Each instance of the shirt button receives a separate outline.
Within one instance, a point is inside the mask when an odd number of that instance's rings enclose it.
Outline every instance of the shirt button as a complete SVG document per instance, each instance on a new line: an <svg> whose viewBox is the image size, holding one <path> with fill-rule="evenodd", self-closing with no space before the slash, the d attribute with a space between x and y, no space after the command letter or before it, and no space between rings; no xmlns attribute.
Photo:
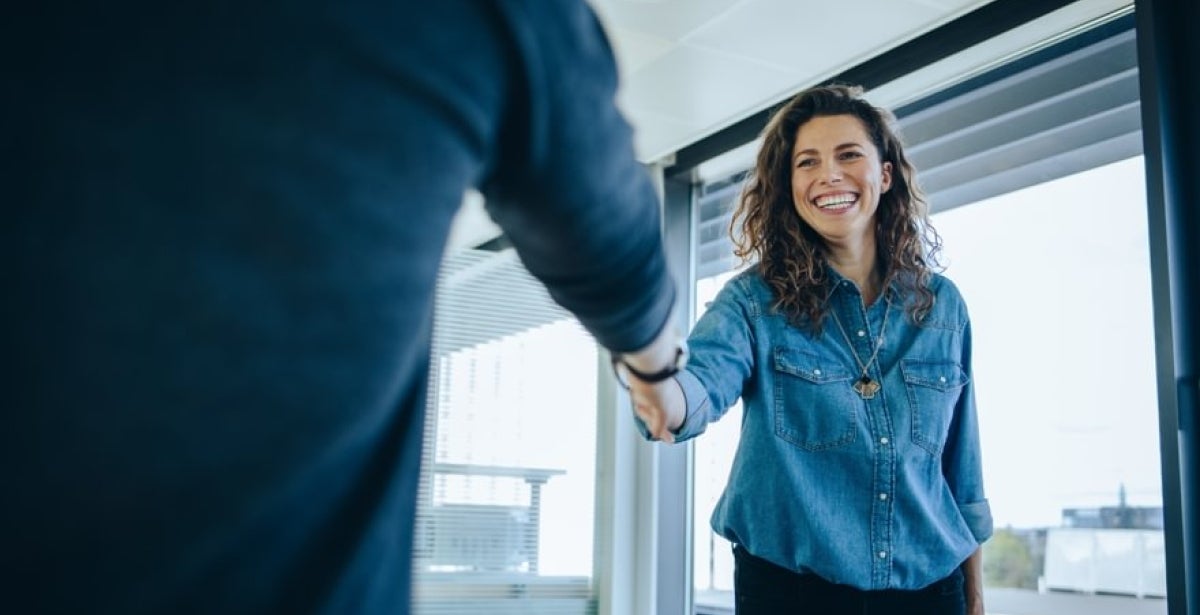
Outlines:
<svg viewBox="0 0 1200 615"><path fill-rule="evenodd" d="M865 332L864 330L859 330L858 329L857 334L860 337L864 337L866 333Z"/></svg>
<svg viewBox="0 0 1200 615"><path fill-rule="evenodd" d="M880 493L879 495L879 499L882 500L887 500L888 496L886 493Z"/></svg>
<svg viewBox="0 0 1200 615"><path fill-rule="evenodd" d="M889 438L885 437L881 437L879 441L881 445L887 445L889 442Z"/></svg>
<svg viewBox="0 0 1200 615"><path fill-rule="evenodd" d="M813 374L818 376L821 375L821 370L817 369L816 368L813 372Z"/></svg>
<svg viewBox="0 0 1200 615"><path fill-rule="evenodd" d="M887 552L885 551L880 551L878 554L879 558L884 559L887 557Z"/></svg>
<svg viewBox="0 0 1200 615"><path fill-rule="evenodd" d="M944 377L940 377L939 380L941 383L945 383L946 382L946 378L943 376Z"/></svg>

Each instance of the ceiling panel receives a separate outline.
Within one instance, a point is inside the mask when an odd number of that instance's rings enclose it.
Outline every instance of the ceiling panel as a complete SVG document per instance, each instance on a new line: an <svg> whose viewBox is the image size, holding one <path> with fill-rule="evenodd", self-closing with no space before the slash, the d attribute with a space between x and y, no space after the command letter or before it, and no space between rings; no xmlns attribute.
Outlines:
<svg viewBox="0 0 1200 615"><path fill-rule="evenodd" d="M749 0L593 0L592 4L604 22L630 30L677 42L711 21L718 19L725 13Z"/></svg>
<svg viewBox="0 0 1200 615"><path fill-rule="evenodd" d="M770 94L778 92L799 77L801 73L731 55L717 50L685 44L675 48L627 77L621 98L627 109L672 115L687 123L708 126L718 119L738 114Z"/></svg>
<svg viewBox="0 0 1200 615"><path fill-rule="evenodd" d="M700 28L687 40L688 44L725 51L744 57L747 61L768 63L787 68L803 76L819 76L833 67L869 59L881 48L889 48L909 38L909 34L938 19L945 11L906 0L841 0L837 2L797 2L793 0L753 0L741 4L721 18Z"/></svg>
<svg viewBox="0 0 1200 615"><path fill-rule="evenodd" d="M674 113L661 113L644 109L625 110L628 118L637 118L638 125L634 135L635 147L638 152L647 151L661 143L667 143L679 140L680 135L702 134L706 132L707 127L699 122L686 122L679 119ZM643 158L644 162L655 160Z"/></svg>
<svg viewBox="0 0 1200 615"><path fill-rule="evenodd" d="M676 45L676 41L633 29L613 27L609 31L612 44L622 75L626 77L636 73L647 65L663 55L671 51Z"/></svg>

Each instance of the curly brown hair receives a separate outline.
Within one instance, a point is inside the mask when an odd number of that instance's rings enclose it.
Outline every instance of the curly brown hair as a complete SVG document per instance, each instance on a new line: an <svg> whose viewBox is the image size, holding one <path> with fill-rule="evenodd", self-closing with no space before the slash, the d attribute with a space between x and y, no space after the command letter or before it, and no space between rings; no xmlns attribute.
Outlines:
<svg viewBox="0 0 1200 615"><path fill-rule="evenodd" d="M792 150L799 128L814 117L850 115L861 120L882 161L892 163L893 186L881 196L875 219L876 244L885 289L895 282L906 301L906 310L913 323L919 323L929 312L935 302L929 284L942 242L929 220L928 207L894 127L894 115L863 100L861 87L837 84L810 88L795 96L774 113L761 134L763 143L741 194L730 228L736 255L746 262L757 259L759 272L777 297L773 308L785 314L795 324L819 331L826 313L829 278L826 267L827 247L823 238L798 215L791 196Z"/></svg>

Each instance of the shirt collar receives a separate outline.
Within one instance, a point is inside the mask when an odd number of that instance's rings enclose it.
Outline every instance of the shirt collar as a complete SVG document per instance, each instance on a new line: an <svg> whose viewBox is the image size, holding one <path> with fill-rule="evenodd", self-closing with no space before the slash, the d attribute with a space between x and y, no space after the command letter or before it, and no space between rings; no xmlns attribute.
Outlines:
<svg viewBox="0 0 1200 615"><path fill-rule="evenodd" d="M827 286L827 292L824 301L825 305L830 301L835 293L840 289L844 292L851 292L857 295L862 294L855 283L841 274L826 260L824 266L826 270L828 283ZM897 282L893 279L887 286L883 293L885 294L879 298L886 299L890 298L893 302L900 297L900 293Z"/></svg>

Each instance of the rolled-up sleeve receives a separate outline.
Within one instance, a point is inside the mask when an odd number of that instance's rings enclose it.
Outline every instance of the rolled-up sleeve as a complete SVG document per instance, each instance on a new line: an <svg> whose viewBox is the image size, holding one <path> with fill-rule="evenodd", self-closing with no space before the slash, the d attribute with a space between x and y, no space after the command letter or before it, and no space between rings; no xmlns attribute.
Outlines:
<svg viewBox="0 0 1200 615"><path fill-rule="evenodd" d="M959 509L976 540L982 544L993 535L993 522L990 505L986 499L981 501L965 504L959 504Z"/></svg>
<svg viewBox="0 0 1200 615"><path fill-rule="evenodd" d="M975 401L973 375L971 365L971 327L968 319L962 330L962 347L961 366L967 376L967 384L962 388L948 435L942 458L943 472L963 518L976 540L981 543L990 538L993 532L993 521L990 506L985 496L982 469L982 459L977 411Z"/></svg>

